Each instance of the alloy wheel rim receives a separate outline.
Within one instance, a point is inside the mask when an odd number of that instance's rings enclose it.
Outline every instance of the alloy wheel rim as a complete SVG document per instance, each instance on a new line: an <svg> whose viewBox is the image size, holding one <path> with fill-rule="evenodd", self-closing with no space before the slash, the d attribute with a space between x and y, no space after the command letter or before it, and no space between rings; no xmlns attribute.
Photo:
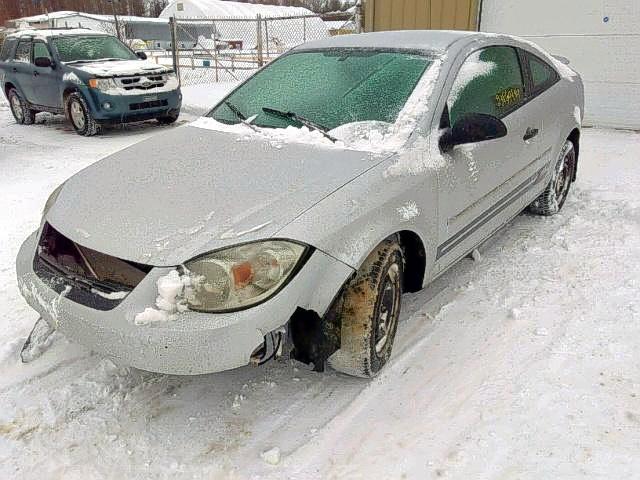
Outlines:
<svg viewBox="0 0 640 480"><path fill-rule="evenodd" d="M24 118L24 113L22 109L22 107L21 100L15 95L14 94L11 98L11 106L14 114L16 118L21 122Z"/></svg>
<svg viewBox="0 0 640 480"><path fill-rule="evenodd" d="M561 159L556 169L556 176L554 188L555 195L558 203L561 204L563 200L567 195L571 181L573 158L571 154L573 150L569 149Z"/></svg>
<svg viewBox="0 0 640 480"><path fill-rule="evenodd" d="M401 294L399 277L399 268L398 264L393 264L389 269L383 283L381 295L377 315L374 343L376 354L380 355L383 351L389 342L390 337L395 328L399 316L400 296Z"/></svg>
<svg viewBox="0 0 640 480"><path fill-rule="evenodd" d="M77 129L81 130L84 128L85 124L84 112L81 106L78 102L74 100L71 104L70 109L72 122L73 122Z"/></svg>

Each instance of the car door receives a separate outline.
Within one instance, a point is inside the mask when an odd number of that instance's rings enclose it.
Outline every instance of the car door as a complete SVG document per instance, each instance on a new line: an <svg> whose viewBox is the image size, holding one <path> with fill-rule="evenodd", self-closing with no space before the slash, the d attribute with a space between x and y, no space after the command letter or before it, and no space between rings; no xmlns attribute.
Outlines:
<svg viewBox="0 0 640 480"><path fill-rule="evenodd" d="M17 85L18 90L24 97L25 95L27 101L31 102L32 91L30 86L31 74L31 50L32 44L31 39L20 39L16 48L14 56L9 65L9 75Z"/></svg>
<svg viewBox="0 0 640 480"><path fill-rule="evenodd" d="M535 152L525 147L537 125L532 119L530 109L526 106L527 85L518 50L514 46L496 45L476 50L465 56L451 84L441 118L441 127L448 127L469 113L490 114L502 120L507 128L507 136L498 139L458 146L444 155L446 167L439 172L439 243L437 257L437 269L443 269L465 254L519 211L518 201L536 179L534 170Z"/></svg>
<svg viewBox="0 0 640 480"><path fill-rule="evenodd" d="M560 119L573 112L563 111L567 103L562 96L561 91L553 88L559 81L560 77L557 71L543 59L529 51L521 50L521 59L526 74L528 86L527 106L531 127L536 130L536 135L525 142L527 148L536 159L540 159L544 163L549 164L553 163L551 157L554 147L558 147L558 137L562 132Z"/></svg>
<svg viewBox="0 0 640 480"><path fill-rule="evenodd" d="M53 62L53 58L46 44L40 40L34 40L32 47L32 73L30 86L32 98L29 102L39 105L56 108L61 108L62 101L60 91L60 85L59 70L49 67L39 67L35 65L35 58L47 58Z"/></svg>

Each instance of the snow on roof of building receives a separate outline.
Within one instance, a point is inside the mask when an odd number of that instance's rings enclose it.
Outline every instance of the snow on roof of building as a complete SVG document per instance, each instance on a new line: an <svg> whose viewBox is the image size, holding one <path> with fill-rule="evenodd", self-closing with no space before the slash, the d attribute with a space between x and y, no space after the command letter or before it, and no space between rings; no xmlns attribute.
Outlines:
<svg viewBox="0 0 640 480"><path fill-rule="evenodd" d="M58 36L88 35L86 34L95 35L106 35L108 34L93 30L80 28L74 28L72 29L54 29L50 30L44 29L22 29L10 34L8 37L12 37L33 36L39 38L44 38Z"/></svg>
<svg viewBox="0 0 640 480"><path fill-rule="evenodd" d="M160 17L168 17L174 15L184 17L205 17L216 18L225 17L248 18L254 18L259 14L265 17L300 16L305 15L314 15L314 13L307 8L243 3L231 1L213 0L174 0L166 7L160 15ZM181 4L180 8L177 7Z"/></svg>
<svg viewBox="0 0 640 480"><path fill-rule="evenodd" d="M78 16L104 22L114 22L114 18L113 15L104 15L73 11L58 11L50 13L15 19L11 21L18 23L22 22L27 23L40 23L54 20L58 20ZM118 19L127 22L135 23L136 22L151 22L166 23L169 21L165 18L143 17L120 15L118 15Z"/></svg>

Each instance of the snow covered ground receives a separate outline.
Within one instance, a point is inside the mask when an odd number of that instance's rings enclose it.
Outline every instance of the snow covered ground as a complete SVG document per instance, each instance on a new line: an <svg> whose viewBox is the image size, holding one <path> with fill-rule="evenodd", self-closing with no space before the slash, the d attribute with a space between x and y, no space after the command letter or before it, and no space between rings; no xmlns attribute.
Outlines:
<svg viewBox="0 0 640 480"><path fill-rule="evenodd" d="M481 248L475 262L467 258L425 291L404 297L403 315L391 362L380 377L370 382L330 372L320 375L289 359L218 374L193 377L164 376L118 367L57 335L50 350L29 366L18 363L18 350L37 318L18 294L13 263L22 240L38 225L41 209L50 191L72 174L107 154L166 130L149 123L108 130L104 136L87 139L75 135L61 118L45 116L33 127L16 126L5 103L0 103L0 319L0 478L49 479L123 478L408 479L440 478L473 479L640 478L640 133L588 129L584 131L579 177L561 214L548 219L523 214Z"/></svg>

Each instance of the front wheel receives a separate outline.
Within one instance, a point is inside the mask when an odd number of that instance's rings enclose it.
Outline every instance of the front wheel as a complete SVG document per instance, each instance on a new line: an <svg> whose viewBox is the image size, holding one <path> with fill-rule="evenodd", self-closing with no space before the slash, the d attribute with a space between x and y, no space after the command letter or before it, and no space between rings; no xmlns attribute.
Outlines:
<svg viewBox="0 0 640 480"><path fill-rule="evenodd" d="M8 97L12 113L15 119L18 124L29 125L34 124L36 112L28 107L27 103L22 98L16 89L12 88L9 92Z"/></svg>
<svg viewBox="0 0 640 480"><path fill-rule="evenodd" d="M390 357L400 315L404 264L403 252L397 239L393 237L386 240L373 252L368 257L355 275L344 288L337 301L337 314L341 322L341 348L328 359L329 365L336 370L351 375L370 378L378 374Z"/></svg>
<svg viewBox="0 0 640 480"><path fill-rule="evenodd" d="M549 183L541 195L529 206L529 210L533 213L545 216L550 216L559 212L567 199L570 187L575 175L576 161L576 153L573 143L568 139L564 144L554 168L553 174Z"/></svg>
<svg viewBox="0 0 640 480"><path fill-rule="evenodd" d="M178 120L179 116L179 112L173 112L156 118L157 121L162 125L169 125L174 123Z"/></svg>
<svg viewBox="0 0 640 480"><path fill-rule="evenodd" d="M94 136L99 132L100 127L91 114L85 99L80 93L75 92L69 95L66 104L67 116L77 134L84 136Z"/></svg>

